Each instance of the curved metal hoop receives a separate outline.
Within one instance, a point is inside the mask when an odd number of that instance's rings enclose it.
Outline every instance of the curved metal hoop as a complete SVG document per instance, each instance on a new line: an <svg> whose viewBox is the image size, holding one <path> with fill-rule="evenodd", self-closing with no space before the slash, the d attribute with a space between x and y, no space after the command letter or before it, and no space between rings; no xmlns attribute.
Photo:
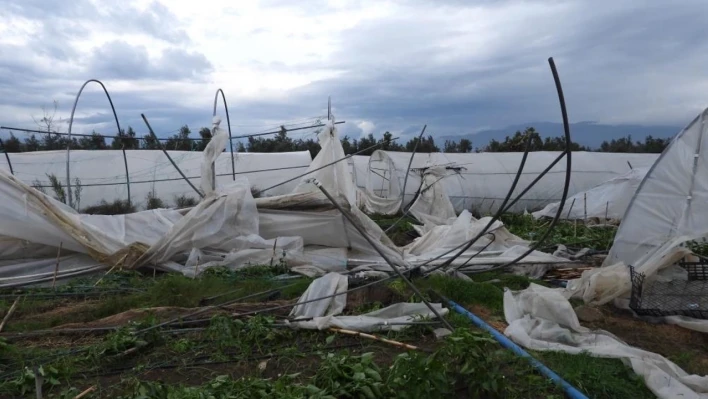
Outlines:
<svg viewBox="0 0 708 399"><path fill-rule="evenodd" d="M70 207L73 207L73 202L71 189L70 170L70 149L72 141L71 135L75 111L81 94L88 83L93 82L97 83L101 86L107 97L111 107L119 133L120 134L121 130L116 111L111 98L104 84L100 80L94 79L90 79L84 82L77 94L73 105L69 122L68 134L67 153L66 180L67 178L67 194ZM130 199L130 192L129 194L128 193Z"/></svg>
<svg viewBox="0 0 708 399"><path fill-rule="evenodd" d="M221 95L225 110L226 114L227 124L229 136L229 141L231 157L232 169L232 177L235 182L235 164L233 152L233 147L232 136L229 113L227 104L223 90L220 88L216 91L215 95L213 109L213 116L216 116L216 110L219 92Z"/></svg>

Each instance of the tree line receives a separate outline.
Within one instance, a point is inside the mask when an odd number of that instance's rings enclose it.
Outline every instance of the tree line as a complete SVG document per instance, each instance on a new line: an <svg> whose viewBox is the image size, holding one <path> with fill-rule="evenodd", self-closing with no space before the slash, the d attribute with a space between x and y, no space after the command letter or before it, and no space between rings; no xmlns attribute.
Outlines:
<svg viewBox="0 0 708 399"><path fill-rule="evenodd" d="M378 140L372 133L356 140L345 135L341 140L345 154L371 155L376 149L410 152L414 150L423 153L438 152L459 153L482 152L522 152L526 147L526 136L530 139L530 151L561 151L565 149L565 137L542 138L532 126L523 132L519 131L501 141L492 140L484 146L475 148L469 139L464 138L457 141L445 140L440 148L431 134L419 140L417 136L404 143L393 140L393 135L386 131ZM90 136L72 137L71 149L99 150L110 149L160 149L160 145L149 133L139 138L131 126L126 130L121 130L115 139L109 142L103 135L94 131ZM249 137L246 143L241 142L235 143L239 152L270 152L309 151L314 159L321 148L314 138L296 139L288 136L285 128L281 126L281 131L272 137ZM661 153L670 142L669 138L655 138L648 136L642 141L633 141L631 136L602 142L599 148L594 150L572 142L572 151L628 152L633 153ZM69 142L68 137L54 132L48 132L37 135L33 134L22 141L11 132L10 138L3 140L3 148L5 152L12 153L33 151L66 149ZM198 129L198 139L192 139L190 126L184 125L173 135L162 143L167 150L202 151L212 138L211 129L204 127Z"/></svg>

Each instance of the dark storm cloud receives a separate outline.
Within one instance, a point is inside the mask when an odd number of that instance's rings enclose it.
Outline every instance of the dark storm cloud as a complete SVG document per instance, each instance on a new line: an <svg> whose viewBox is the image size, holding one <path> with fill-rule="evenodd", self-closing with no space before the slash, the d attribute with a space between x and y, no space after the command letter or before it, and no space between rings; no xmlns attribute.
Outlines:
<svg viewBox="0 0 708 399"><path fill-rule="evenodd" d="M126 3L115 3L108 7L99 6L88 0L80 0L64 2L52 0L7 0L2 3L8 16L22 17L43 22L43 26L49 25L55 28L59 26L63 34L70 33L75 36L83 33L83 28L79 27L81 23L90 22L98 24L104 29L120 33L143 33L173 44L178 44L188 42L189 38L182 24L167 7L155 1L149 4L147 8L143 10L133 7Z"/></svg>
<svg viewBox="0 0 708 399"><path fill-rule="evenodd" d="M708 87L703 71L708 60L708 39L702 34L708 2L693 0L678 2L589 1L585 2L534 1L445 1L395 0L401 11L385 19L364 20L346 30L331 33L336 49L324 62L294 64L287 61L263 62L259 60L244 63L250 68L277 73L304 73L315 70L339 70L338 77L318 80L293 90L278 100L228 99L233 123L258 125L324 114L328 94L332 97L336 117L349 122L341 127L343 134L358 136L357 122L365 120L375 124L375 134L387 130L412 135L427 123L429 132L440 135L473 132L482 127L498 127L536 121L560 121L560 113L547 58L554 56L562 79L571 121L593 120L603 122L684 124L706 105L702 94ZM166 7L154 2L142 12L126 5L99 11L91 2L82 1L63 3L46 0L9 0L9 13L41 21L54 20L37 34L31 48L0 46L0 105L37 107L51 102L46 93L62 93L62 103L69 103L84 78L96 76L103 79L208 81L214 67L204 55L185 50L177 44L189 42L188 30ZM137 88L113 96L123 124L144 130L139 114L144 111L159 132L168 132L186 123L193 127L209 125L212 98L205 98L203 109L184 105L170 93L148 97ZM140 32L171 44L165 52L153 53L149 48L115 40L98 47L88 56L78 57L68 40L86 33L71 20L99 21L113 32ZM334 8L325 2L309 2L303 8L281 0L268 0L260 5L292 9L315 20ZM101 110L79 117L82 124L111 126L112 116ZM91 92L81 101L91 109L108 107L100 93ZM479 17L457 18L457 13L483 10ZM260 27L251 33L269 34ZM233 129L250 134L254 129Z"/></svg>
<svg viewBox="0 0 708 399"><path fill-rule="evenodd" d="M575 120L619 121L626 123L681 123L701 110L694 100L701 96L697 89L706 82L701 71L708 60L708 40L701 34L703 17L708 10L708 3L696 1L690 3L672 4L649 2L640 6L626 2L587 2L581 7L572 7L561 19L530 20L517 27L502 19L492 24L491 29L503 37L480 57L472 46L468 55L463 50L458 57L447 57L452 50L443 45L460 34L455 26L433 24L403 16L361 24L340 35L339 51L332 56L333 67L346 70L340 77L316 82L294 91L293 96L301 101L313 101L331 94L340 114L350 118L372 120L377 126L377 131L395 127L405 130L424 123L443 133L465 133L481 126L501 126L540 120L559 121L560 115L555 90L546 58L554 55L563 82L571 118Z"/></svg>
<svg viewBox="0 0 708 399"><path fill-rule="evenodd" d="M132 45L122 41L113 41L94 49L88 69L94 73L107 79L124 79L137 80L149 78L159 80L178 80L193 79L204 80L213 69L213 67L203 54L173 48L164 50L157 59L151 59L147 47L139 45Z"/></svg>

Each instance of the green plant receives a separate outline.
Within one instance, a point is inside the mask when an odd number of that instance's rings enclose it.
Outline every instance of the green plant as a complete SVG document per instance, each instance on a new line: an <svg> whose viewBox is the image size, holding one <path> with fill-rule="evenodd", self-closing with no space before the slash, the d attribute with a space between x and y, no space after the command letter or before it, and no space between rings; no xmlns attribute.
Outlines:
<svg viewBox="0 0 708 399"><path fill-rule="evenodd" d="M74 203L75 209L80 209L81 196L83 188L81 182L81 181L77 176L74 180L74 188L73 192L74 198Z"/></svg>
<svg viewBox="0 0 708 399"><path fill-rule="evenodd" d="M194 342L188 339L183 338L178 340L170 342L169 346L172 350L178 353L185 353L189 351L195 346Z"/></svg>
<svg viewBox="0 0 708 399"><path fill-rule="evenodd" d="M164 202L161 198L157 197L155 192L156 191L152 190L148 193L147 198L147 202L146 209L151 210L151 209L155 209L166 208L166 206Z"/></svg>
<svg viewBox="0 0 708 399"><path fill-rule="evenodd" d="M61 183L56 175L52 174L46 174L49 180L52 191L54 192L55 198L63 203L66 203L66 194L64 189Z"/></svg>
<svg viewBox="0 0 708 399"><path fill-rule="evenodd" d="M44 368L42 365L33 370L27 367L25 367L23 371L17 379L13 383L18 391L23 395L36 392L37 378L41 378L41 385L43 389L47 387L54 387L60 385L59 378L59 371L55 368L51 366Z"/></svg>
<svg viewBox="0 0 708 399"><path fill-rule="evenodd" d="M135 207L127 200L122 200L118 199L113 201L111 204L103 200L97 205L86 207L83 211L83 213L90 214L111 215L115 215L126 214L135 212Z"/></svg>
<svg viewBox="0 0 708 399"><path fill-rule="evenodd" d="M386 385L400 398L406 399L410 399L451 396L454 382L447 374L446 366L444 362L435 354L428 356L418 352L412 352L408 353L403 353L397 356L389 372Z"/></svg>
<svg viewBox="0 0 708 399"><path fill-rule="evenodd" d="M196 206L198 202L195 198L189 197L185 195L180 195L175 197L175 206L178 208L184 208Z"/></svg>
<svg viewBox="0 0 708 399"><path fill-rule="evenodd" d="M329 353L322 356L322 362L316 374L312 379L313 383L335 397L374 398L386 397L382 393L385 389L380 369L373 360L373 353L365 353L359 356L344 354Z"/></svg>
<svg viewBox="0 0 708 399"><path fill-rule="evenodd" d="M441 353L447 360L448 367L452 367L459 379L466 383L469 395L473 397L502 397L505 389L505 377L497 359L505 354L504 350L499 348L497 342L488 336L466 329L457 329L448 339L448 343L441 349ZM489 356L494 354L498 356Z"/></svg>

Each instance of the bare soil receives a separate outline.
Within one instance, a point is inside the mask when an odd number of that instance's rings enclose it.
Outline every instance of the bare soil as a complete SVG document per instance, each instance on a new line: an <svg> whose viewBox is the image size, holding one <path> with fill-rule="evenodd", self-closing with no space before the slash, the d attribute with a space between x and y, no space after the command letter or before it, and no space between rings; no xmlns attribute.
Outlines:
<svg viewBox="0 0 708 399"><path fill-rule="evenodd" d="M596 322L582 323L589 328L605 330L615 335L628 344L645 350L660 354L676 363L689 373L694 373L700 375L708 375L708 334L698 332L680 327L675 325L650 323L634 317L631 312L618 309L612 306L605 306L598 309L602 312L603 317Z"/></svg>

